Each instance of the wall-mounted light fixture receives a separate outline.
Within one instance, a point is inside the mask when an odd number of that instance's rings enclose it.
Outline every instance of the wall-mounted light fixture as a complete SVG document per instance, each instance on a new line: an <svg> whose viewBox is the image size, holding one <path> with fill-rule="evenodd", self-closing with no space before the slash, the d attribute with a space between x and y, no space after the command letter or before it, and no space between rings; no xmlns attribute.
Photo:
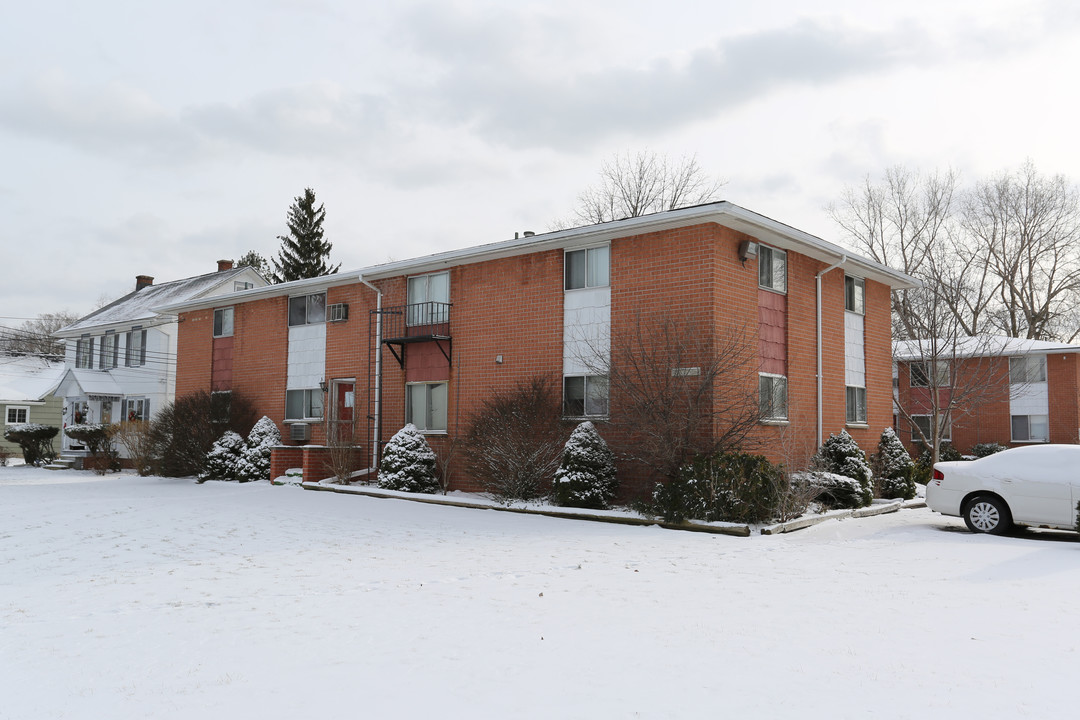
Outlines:
<svg viewBox="0 0 1080 720"><path fill-rule="evenodd" d="M319 384L320 389L323 393L327 393L328 391L328 385L326 381L325 380L321 380Z"/></svg>
<svg viewBox="0 0 1080 720"><path fill-rule="evenodd" d="M495 363L498 364L503 364L503 355L500 354L495 357Z"/></svg>
<svg viewBox="0 0 1080 720"><path fill-rule="evenodd" d="M756 242L747 240L740 243L738 250L739 259L744 263L749 258L758 256L758 243Z"/></svg>

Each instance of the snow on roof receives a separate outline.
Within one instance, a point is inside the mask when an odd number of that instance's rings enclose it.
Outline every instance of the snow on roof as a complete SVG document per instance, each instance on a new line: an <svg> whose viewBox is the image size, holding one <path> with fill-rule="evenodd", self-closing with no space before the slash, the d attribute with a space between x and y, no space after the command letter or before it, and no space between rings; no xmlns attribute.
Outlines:
<svg viewBox="0 0 1080 720"><path fill-rule="evenodd" d="M38 356L16 356L0 355L0 403L40 400L52 393L60 381L64 371L64 363L48 360Z"/></svg>
<svg viewBox="0 0 1080 720"><path fill-rule="evenodd" d="M1001 336L982 335L948 339L918 340L899 340L894 342L893 354L895 359L910 360L934 356L941 358L953 358L1003 356L1016 356L1032 354L1063 353L1080 352L1080 346L1072 344Z"/></svg>
<svg viewBox="0 0 1080 720"><path fill-rule="evenodd" d="M73 335L78 331L112 324L155 319L157 315L153 308L196 298L249 269L245 266L220 271L175 281L143 287L82 318L75 323L58 331L56 336Z"/></svg>

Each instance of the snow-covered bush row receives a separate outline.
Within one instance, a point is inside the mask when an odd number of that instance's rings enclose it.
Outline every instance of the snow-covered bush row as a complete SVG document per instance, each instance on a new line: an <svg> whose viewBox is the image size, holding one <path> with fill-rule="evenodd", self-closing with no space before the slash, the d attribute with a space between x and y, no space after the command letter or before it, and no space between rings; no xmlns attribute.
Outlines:
<svg viewBox="0 0 1080 720"><path fill-rule="evenodd" d="M59 428L35 423L24 423L8 426L4 432L4 438L8 441L19 445L23 454L24 462L29 465L50 462L55 456L52 446L52 441L59 432Z"/></svg>
<svg viewBox="0 0 1080 720"><path fill-rule="evenodd" d="M771 463L763 456L737 452L728 452L697 460L684 468L679 477L656 485L651 501L641 508L644 514L661 516L669 523L680 523L688 519L707 521L722 521L746 523L756 523L771 520L781 514L781 506L790 490L782 468Z"/></svg>
<svg viewBox="0 0 1080 720"><path fill-rule="evenodd" d="M226 431L213 445L207 455L203 471L198 475L200 483L209 480L223 480L244 482L269 479L270 475L270 455L273 447L281 443L281 436L276 424L269 417L263 416L253 427L246 440L233 431Z"/></svg>

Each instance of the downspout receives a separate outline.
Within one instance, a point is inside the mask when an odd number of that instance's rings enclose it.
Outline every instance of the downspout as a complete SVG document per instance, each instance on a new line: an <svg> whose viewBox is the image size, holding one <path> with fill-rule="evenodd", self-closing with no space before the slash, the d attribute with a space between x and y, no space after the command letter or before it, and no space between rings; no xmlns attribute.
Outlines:
<svg viewBox="0 0 1080 720"><path fill-rule="evenodd" d="M844 265L847 260L846 253L835 263L816 274L816 343L817 365L817 396L816 401L817 447L820 447L823 441L823 384L822 351L822 305L821 301L822 289L821 278L827 273Z"/></svg>
<svg viewBox="0 0 1080 720"><path fill-rule="evenodd" d="M370 347L367 351L375 353L375 379L373 391L374 395L374 425L372 441L371 463L368 471L373 472L377 469L377 453L378 443L381 433L381 420L382 356L381 346L382 334L382 315L381 311L383 295L381 291L361 276L360 281L377 294L376 317L376 346L373 351Z"/></svg>

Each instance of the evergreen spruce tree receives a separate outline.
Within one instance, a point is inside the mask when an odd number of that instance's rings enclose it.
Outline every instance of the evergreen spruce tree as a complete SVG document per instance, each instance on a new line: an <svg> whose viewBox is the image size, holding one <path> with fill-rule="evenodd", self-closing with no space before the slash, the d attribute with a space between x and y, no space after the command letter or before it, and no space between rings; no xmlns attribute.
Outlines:
<svg viewBox="0 0 1080 720"><path fill-rule="evenodd" d="M272 448L281 444L281 436L278 427L270 418L263 416L253 427L248 436L245 447L237 467L237 479L243 482L270 479L271 461Z"/></svg>
<svg viewBox="0 0 1080 720"><path fill-rule="evenodd" d="M204 470L198 476L199 483L208 480L223 480L234 481L238 479L238 471L246 446L245 440L238 434L232 431L228 431L216 441L206 457Z"/></svg>
<svg viewBox="0 0 1080 720"><path fill-rule="evenodd" d="M842 476L855 481L851 484L854 494L846 488L847 483L843 483L831 489L827 484L828 478L819 476L814 479L824 493L818 498L836 507L859 507L869 505L873 499L872 473L864 452L845 429L838 434L831 435L821 446L811 462L813 469L826 473Z"/></svg>
<svg viewBox="0 0 1080 720"><path fill-rule="evenodd" d="M882 432L874 459L875 471L879 479L882 498L892 498L913 499L916 493L915 482L912 474L914 463L909 454L891 427L886 427Z"/></svg>
<svg viewBox="0 0 1080 720"><path fill-rule="evenodd" d="M596 429L592 422L584 421L575 428L565 446L561 463L555 474L552 492L552 502L558 506L605 509L614 497L617 487L614 455Z"/></svg>
<svg viewBox="0 0 1080 720"><path fill-rule="evenodd" d="M337 273L340 265L330 266L328 262L332 244L325 240L322 226L325 219L325 208L321 203L317 208L314 191L310 188L306 188L303 195L296 197L288 212L288 235L278 237L282 244L277 257L273 261L272 282L280 283Z"/></svg>
<svg viewBox="0 0 1080 720"><path fill-rule="evenodd" d="M437 458L424 436L413 424L409 423L396 433L385 446L378 473L378 484L379 488L401 491L432 494L439 492L441 488L437 472Z"/></svg>

